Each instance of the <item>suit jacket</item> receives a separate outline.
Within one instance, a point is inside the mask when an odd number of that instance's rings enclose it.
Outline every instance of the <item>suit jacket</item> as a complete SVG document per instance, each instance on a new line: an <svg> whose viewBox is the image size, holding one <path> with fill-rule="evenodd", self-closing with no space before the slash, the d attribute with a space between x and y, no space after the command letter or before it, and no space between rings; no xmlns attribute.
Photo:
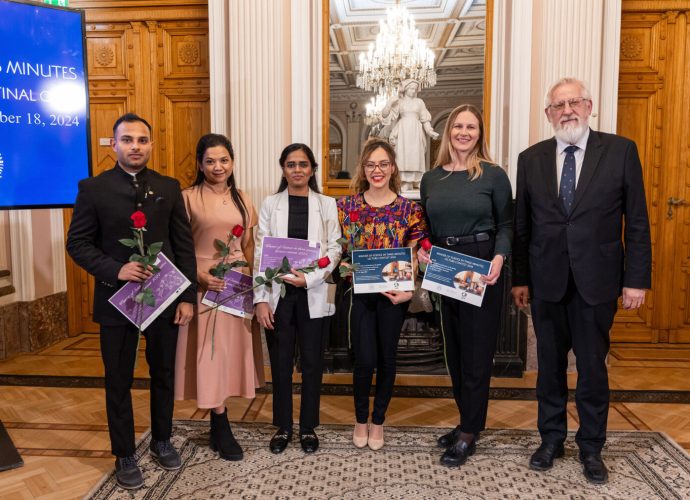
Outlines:
<svg viewBox="0 0 690 500"><path fill-rule="evenodd" d="M321 256L328 256L331 262L327 267L305 274L307 294L310 318L317 318L334 315L335 310L335 284L325 282L339 263L343 247L336 241L341 237L341 232L335 200L310 190L308 197L308 240L320 241ZM279 193L269 196L262 203L256 235L254 276L264 276L259 270L263 240L264 236L287 237L289 209L289 196L287 189ZM280 296L280 286L270 288L263 286L256 288L254 295L254 303L269 302L272 312L276 310Z"/></svg>
<svg viewBox="0 0 690 500"><path fill-rule="evenodd" d="M124 282L117 279L120 268L127 262L134 250L123 245L118 240L132 237L132 225L131 214L137 210L143 211L147 217L146 231L144 237L145 244L163 241L162 251L192 283L179 297L178 301L196 303L196 266L193 240L178 181L145 168L136 175L139 188L135 188L132 177L116 164L114 168L106 171L97 176L80 181L72 219L67 237L67 251L77 264L95 277L93 312L94 321L103 325L116 326L129 324L128 320L107 301ZM162 313L161 317L170 317L175 313L176 301Z"/></svg>
<svg viewBox="0 0 690 500"><path fill-rule="evenodd" d="M590 132L571 214L567 214L558 195L556 167L556 142L554 138L539 143L522 152L518 157L513 286L530 285L532 296L546 301L557 302L565 295L571 271L578 292L588 304L594 305L616 300L623 287L651 288L651 241L640 159L634 142L620 136L594 131Z"/></svg>

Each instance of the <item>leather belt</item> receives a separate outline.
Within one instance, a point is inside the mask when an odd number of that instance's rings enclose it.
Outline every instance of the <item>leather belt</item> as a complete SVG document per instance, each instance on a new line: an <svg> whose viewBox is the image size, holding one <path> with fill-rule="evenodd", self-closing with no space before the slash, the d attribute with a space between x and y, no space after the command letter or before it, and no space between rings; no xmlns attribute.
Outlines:
<svg viewBox="0 0 690 500"><path fill-rule="evenodd" d="M434 238L434 243L440 244L448 246L454 246L474 243L477 242L489 241L491 238L491 234L487 232L481 232L473 234L462 236L454 236L440 237Z"/></svg>

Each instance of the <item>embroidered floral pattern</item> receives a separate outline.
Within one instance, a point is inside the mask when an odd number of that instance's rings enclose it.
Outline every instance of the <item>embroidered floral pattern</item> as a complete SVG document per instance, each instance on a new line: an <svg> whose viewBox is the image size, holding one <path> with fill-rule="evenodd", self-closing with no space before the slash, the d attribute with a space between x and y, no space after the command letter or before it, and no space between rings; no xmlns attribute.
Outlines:
<svg viewBox="0 0 690 500"><path fill-rule="evenodd" d="M399 195L391 204L381 207L372 207L366 203L362 193L344 197L337 201L339 221L343 231L343 236L349 243L349 248L362 249L396 248L407 246L410 242L418 240L428 236L428 229L421 205Z"/></svg>

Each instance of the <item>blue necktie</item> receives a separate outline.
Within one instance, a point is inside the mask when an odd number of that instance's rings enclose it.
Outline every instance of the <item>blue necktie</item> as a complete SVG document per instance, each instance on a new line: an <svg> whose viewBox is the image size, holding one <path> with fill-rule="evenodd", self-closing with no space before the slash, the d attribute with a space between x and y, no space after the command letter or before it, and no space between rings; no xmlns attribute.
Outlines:
<svg viewBox="0 0 690 500"><path fill-rule="evenodd" d="M576 165L574 153L579 147L572 145L565 148L566 155L564 160L560 184L559 191L559 196L567 213L570 214L574 199L576 182Z"/></svg>

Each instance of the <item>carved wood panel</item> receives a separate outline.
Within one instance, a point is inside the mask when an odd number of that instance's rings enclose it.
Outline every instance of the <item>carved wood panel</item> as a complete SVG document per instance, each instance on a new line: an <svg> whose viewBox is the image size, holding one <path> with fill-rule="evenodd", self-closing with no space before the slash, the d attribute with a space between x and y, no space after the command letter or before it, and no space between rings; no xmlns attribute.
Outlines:
<svg viewBox="0 0 690 500"><path fill-rule="evenodd" d="M199 137L210 130L208 23L206 3L195 0L180 2L158 0L145 6L125 5L117 2L76 0L74 7L86 8L86 38L89 85L92 167L94 176L112 167L116 158L109 144L114 121L125 112L135 112L149 121L153 127L153 152L149 167L166 175L176 177L184 187L189 185L195 174L194 149ZM92 322L93 279L67 257L68 285L68 315L71 334L98 331L98 325ZM72 210L65 210L65 228L69 226Z"/></svg>
<svg viewBox="0 0 690 500"><path fill-rule="evenodd" d="M620 67L618 110L618 133L635 140L641 157L650 221L653 253L652 286L644 307L634 312L619 310L611 334L613 342L647 342L651 343L690 342L690 295L688 291L688 272L690 268L690 207L674 207L672 219L668 217L668 198L690 199L689 125L690 121L690 47L687 17L688 11L662 11L664 2L657 2L658 11L654 11L652 2L624 1L621 28Z"/></svg>

